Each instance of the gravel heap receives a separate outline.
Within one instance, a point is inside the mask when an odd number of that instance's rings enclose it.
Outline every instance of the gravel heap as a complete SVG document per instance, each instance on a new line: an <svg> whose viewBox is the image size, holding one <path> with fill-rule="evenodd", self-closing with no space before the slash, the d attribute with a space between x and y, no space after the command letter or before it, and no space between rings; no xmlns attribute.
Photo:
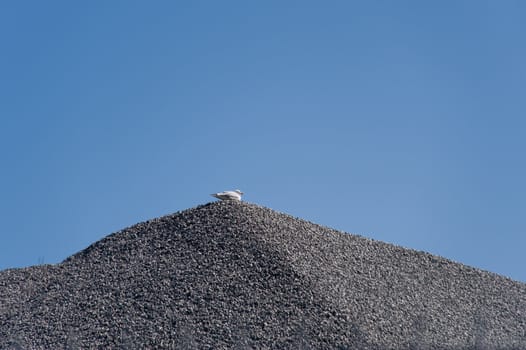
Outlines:
<svg viewBox="0 0 526 350"><path fill-rule="evenodd" d="M244 202L216 202L141 223L110 235L58 264L0 271L0 349L365 349L477 349L526 350L526 285L495 274L473 268L436 256L333 230L262 207Z"/></svg>

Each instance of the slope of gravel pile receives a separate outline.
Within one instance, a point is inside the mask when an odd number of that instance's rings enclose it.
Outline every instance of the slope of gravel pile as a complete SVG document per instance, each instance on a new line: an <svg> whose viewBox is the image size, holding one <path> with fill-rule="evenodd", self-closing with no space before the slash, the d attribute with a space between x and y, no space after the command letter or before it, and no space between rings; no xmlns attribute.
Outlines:
<svg viewBox="0 0 526 350"><path fill-rule="evenodd" d="M108 236L59 264L0 271L0 349L329 349L526 349L526 285L501 276L468 267L439 257L336 231L252 204L241 202L217 202L138 224Z"/></svg>

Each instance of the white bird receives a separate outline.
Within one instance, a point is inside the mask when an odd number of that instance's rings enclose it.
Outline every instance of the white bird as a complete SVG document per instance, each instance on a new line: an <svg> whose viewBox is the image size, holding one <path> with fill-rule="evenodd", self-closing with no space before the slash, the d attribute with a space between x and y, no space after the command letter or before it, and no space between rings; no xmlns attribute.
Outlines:
<svg viewBox="0 0 526 350"><path fill-rule="evenodd" d="M237 189L233 191L226 191L213 194L210 195L214 197L215 197L221 200L238 200L240 201L243 194L243 192L238 189Z"/></svg>

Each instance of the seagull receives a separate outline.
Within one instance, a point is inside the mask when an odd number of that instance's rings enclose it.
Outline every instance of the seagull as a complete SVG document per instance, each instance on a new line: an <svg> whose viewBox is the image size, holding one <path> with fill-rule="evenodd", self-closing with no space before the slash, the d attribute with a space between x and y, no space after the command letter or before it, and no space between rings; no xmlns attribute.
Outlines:
<svg viewBox="0 0 526 350"><path fill-rule="evenodd" d="M213 194L210 195L214 197L215 197L221 200L236 200L240 201L243 194L243 192L238 189L237 189L233 191L226 191Z"/></svg>

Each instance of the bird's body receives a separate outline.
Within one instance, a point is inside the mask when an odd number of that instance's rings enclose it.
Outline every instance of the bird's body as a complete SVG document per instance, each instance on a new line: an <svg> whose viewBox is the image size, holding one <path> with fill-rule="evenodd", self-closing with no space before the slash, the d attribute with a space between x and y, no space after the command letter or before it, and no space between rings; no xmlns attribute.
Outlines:
<svg viewBox="0 0 526 350"><path fill-rule="evenodd" d="M244 193L239 190L236 190L232 191L226 191L213 194L210 195L214 197L215 197L221 200L239 200L240 202L242 194Z"/></svg>

